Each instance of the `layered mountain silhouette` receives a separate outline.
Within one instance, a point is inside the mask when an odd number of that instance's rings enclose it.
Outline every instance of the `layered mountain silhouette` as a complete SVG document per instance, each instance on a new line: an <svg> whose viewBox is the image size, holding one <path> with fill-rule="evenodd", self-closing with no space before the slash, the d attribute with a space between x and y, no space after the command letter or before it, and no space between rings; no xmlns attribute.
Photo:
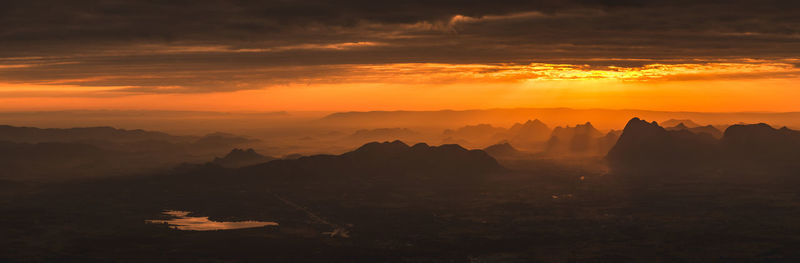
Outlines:
<svg viewBox="0 0 800 263"><path fill-rule="evenodd" d="M638 118L633 118L627 124L615 146L611 149L606 158L612 170L619 172L641 171L656 172L671 172L728 169L746 169L791 171L800 166L800 132L786 128L776 129L766 124L734 125L728 127L720 139L714 138L711 134L703 132L699 133L692 132L688 129L666 129L653 122L649 123Z"/></svg>
<svg viewBox="0 0 800 263"><path fill-rule="evenodd" d="M454 130L448 129L442 134L445 138L444 143L451 143L466 144L473 147L484 147L504 142L509 142L527 149L541 149L550 137L551 129L545 124L536 118L535 120L529 120L524 123L516 123L507 129L500 127L495 127L489 124L468 125Z"/></svg>
<svg viewBox="0 0 800 263"><path fill-rule="evenodd" d="M529 149L534 148L541 148L544 143L550 138L551 130L548 126L536 118L535 120L529 120L523 124L518 123L514 124L507 132L506 136L509 142L515 145L519 145Z"/></svg>
<svg viewBox="0 0 800 263"><path fill-rule="evenodd" d="M507 130L501 127L495 127L489 124L479 124L475 125L468 125L454 130L452 129L448 129L443 132L443 137L448 139L451 142L461 142L466 143L473 147L481 147L485 145L493 144L502 140Z"/></svg>
<svg viewBox="0 0 800 263"><path fill-rule="evenodd" d="M591 155L596 154L599 148L598 141L603 135L601 132L594 128L590 122L583 124L579 124L573 127L568 126L564 127L559 126L554 129L550 138L547 143L546 149L546 153L553 156L564 155Z"/></svg>
<svg viewBox="0 0 800 263"><path fill-rule="evenodd" d="M221 158L218 157L213 160L212 163L220 165L224 167L235 168L268 162L268 161L275 160L275 158L265 156L258 153L253 149L251 148L245 150L236 148L229 153L225 156Z"/></svg>

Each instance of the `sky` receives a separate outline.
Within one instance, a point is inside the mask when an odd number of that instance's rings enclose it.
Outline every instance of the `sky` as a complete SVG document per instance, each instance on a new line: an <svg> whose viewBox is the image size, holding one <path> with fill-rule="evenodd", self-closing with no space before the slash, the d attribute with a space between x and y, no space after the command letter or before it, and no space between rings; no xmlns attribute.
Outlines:
<svg viewBox="0 0 800 263"><path fill-rule="evenodd" d="M210 0L176 1L8 0L0 2L0 111L94 109L241 111L325 111L414 110L552 107L667 110L674 111L800 111L800 7L800 1L499 1L362 1L232 1Z"/></svg>

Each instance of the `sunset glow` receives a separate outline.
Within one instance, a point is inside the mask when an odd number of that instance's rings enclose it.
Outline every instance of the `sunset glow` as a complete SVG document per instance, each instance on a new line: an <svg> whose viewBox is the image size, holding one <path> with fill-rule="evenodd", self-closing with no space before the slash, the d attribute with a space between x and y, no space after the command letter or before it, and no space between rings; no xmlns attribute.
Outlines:
<svg viewBox="0 0 800 263"><path fill-rule="evenodd" d="M224 88L227 92L190 92L183 86L107 86L95 82L126 83L124 79L135 78L140 82L149 78L158 80L167 77L157 72L141 76L98 76L79 79L53 79L0 84L1 110L120 109L202 110L233 110L260 111L283 110L360 110L427 109L448 108L455 109L513 107L633 108L708 111L742 110L763 111L791 111L800 110L791 98L800 94L792 85L797 82L800 71L788 59L780 61L743 61L694 64L650 64L634 67L534 63L522 65L508 64L459 64L417 63L296 67L291 70L317 73L272 81L261 79L241 79L233 83L218 83L224 87L231 85L241 88ZM279 79L281 69L249 69L251 73L273 74ZM35 67L31 65L18 64L6 68Z"/></svg>
<svg viewBox="0 0 800 263"><path fill-rule="evenodd" d="M677 1L629 0L503 0L481 1L425 0L379 1L350 0L164 1L96 0L1 0L0 5L0 262L685 262L800 262L799 238L800 190L800 0Z"/></svg>

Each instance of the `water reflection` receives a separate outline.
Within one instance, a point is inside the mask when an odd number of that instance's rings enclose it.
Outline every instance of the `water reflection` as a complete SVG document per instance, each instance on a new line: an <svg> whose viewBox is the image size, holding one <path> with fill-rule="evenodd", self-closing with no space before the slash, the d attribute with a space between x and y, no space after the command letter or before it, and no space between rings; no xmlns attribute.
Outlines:
<svg viewBox="0 0 800 263"><path fill-rule="evenodd" d="M269 226L277 226L278 222L250 221L228 222L218 222L209 220L208 217L191 217L187 215L191 212L183 211L167 210L162 213L169 216L173 219L165 220L146 220L146 223L157 224L167 224L176 229L183 230L199 231L224 230L250 228Z"/></svg>

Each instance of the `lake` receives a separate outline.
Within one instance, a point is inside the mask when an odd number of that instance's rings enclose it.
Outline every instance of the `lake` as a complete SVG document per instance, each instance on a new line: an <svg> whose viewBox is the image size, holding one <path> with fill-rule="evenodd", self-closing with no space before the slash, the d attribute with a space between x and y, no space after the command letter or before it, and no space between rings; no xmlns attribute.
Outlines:
<svg viewBox="0 0 800 263"><path fill-rule="evenodd" d="M191 212L174 210L167 210L163 212L163 214L171 217L171 219L165 220L146 220L146 223L153 224L167 224L174 228L180 230L198 231L227 230L262 227L269 226L278 226L278 222L258 221L242 221L230 222L212 221L207 217L196 217L188 216Z"/></svg>

